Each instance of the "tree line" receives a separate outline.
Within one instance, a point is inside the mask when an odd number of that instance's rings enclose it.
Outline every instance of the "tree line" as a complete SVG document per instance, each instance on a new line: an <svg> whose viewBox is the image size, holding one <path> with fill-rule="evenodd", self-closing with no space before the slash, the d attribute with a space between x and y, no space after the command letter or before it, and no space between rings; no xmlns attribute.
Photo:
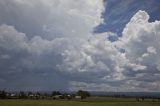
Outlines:
<svg viewBox="0 0 160 106"><path fill-rule="evenodd" d="M20 91L18 92L8 92L5 90L0 90L0 99L66 99L68 100L76 98L80 99L84 99L88 97L90 97L90 93L87 91L80 90L74 93L63 93L59 91L54 91L50 93L34 92L29 91L29 92Z"/></svg>

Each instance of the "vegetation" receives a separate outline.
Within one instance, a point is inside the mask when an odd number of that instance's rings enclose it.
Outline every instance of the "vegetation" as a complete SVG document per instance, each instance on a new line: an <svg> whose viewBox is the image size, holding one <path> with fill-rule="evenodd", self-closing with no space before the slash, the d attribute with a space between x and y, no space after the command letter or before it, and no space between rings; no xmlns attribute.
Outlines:
<svg viewBox="0 0 160 106"><path fill-rule="evenodd" d="M80 90L78 91L74 94L62 93L58 91L53 91L53 92L49 94L49 93L31 92L24 92L22 91L14 93L8 92L7 92L4 90L0 90L0 106L83 106L124 106L159 106L160 104L160 98L158 97L131 97L124 95L117 95L105 97L95 96L91 96L89 92ZM80 97L82 97L77 99L76 96Z"/></svg>
<svg viewBox="0 0 160 106"><path fill-rule="evenodd" d="M79 90L76 94L62 93L58 91L54 91L51 93L46 93L34 92L28 91L30 92L19 91L21 92L7 92L4 90L1 91L0 89L0 99L65 99L70 100L75 98L75 96L80 96L81 100L82 99L86 98L90 96L90 93L86 91Z"/></svg>
<svg viewBox="0 0 160 106"><path fill-rule="evenodd" d="M77 93L78 96L81 96L81 99L85 99L86 97L90 97L90 93L86 91L79 90Z"/></svg>
<svg viewBox="0 0 160 106"><path fill-rule="evenodd" d="M0 91L0 99L4 99L7 98L7 92L5 90L1 90L3 91Z"/></svg>
<svg viewBox="0 0 160 106"><path fill-rule="evenodd" d="M126 101L126 99L121 101L117 100L112 100L112 98L98 97L95 98L89 97L88 100L83 101L83 100L76 101L72 100L71 101L63 100L34 100L20 99L16 99L4 100L0 100L0 106L159 106L160 104L160 102L142 102L130 101ZM103 101L100 99L107 100L109 101Z"/></svg>

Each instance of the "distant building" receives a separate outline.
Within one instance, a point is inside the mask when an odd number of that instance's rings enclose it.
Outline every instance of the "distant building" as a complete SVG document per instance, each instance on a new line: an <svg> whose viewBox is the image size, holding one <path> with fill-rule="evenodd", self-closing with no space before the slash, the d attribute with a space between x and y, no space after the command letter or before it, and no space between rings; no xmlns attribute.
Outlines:
<svg viewBox="0 0 160 106"><path fill-rule="evenodd" d="M81 99L81 96L75 96L75 99Z"/></svg>
<svg viewBox="0 0 160 106"><path fill-rule="evenodd" d="M17 95L15 93L11 93L10 95L11 97L15 97Z"/></svg>
<svg viewBox="0 0 160 106"><path fill-rule="evenodd" d="M34 95L32 94L30 94L29 97L34 97Z"/></svg>
<svg viewBox="0 0 160 106"><path fill-rule="evenodd" d="M55 99L59 99L63 96L61 95L55 95L54 97Z"/></svg>

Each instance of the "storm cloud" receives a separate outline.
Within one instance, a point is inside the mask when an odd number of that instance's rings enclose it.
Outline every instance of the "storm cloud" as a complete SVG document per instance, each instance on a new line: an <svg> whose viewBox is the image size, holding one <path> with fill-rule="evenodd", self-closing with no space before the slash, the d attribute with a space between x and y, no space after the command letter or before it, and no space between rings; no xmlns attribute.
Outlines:
<svg viewBox="0 0 160 106"><path fill-rule="evenodd" d="M105 9L103 0L81 0L77 1L73 0L30 0L0 0L0 88L4 88L16 90L77 90L81 89L88 90L115 91L118 87L120 91L158 91L160 88L160 80L159 82L160 74L160 42L159 44L160 36L160 21L149 22L149 16L147 12L140 10L133 16L123 29L122 36L113 42L107 38L111 36L116 36L116 33L112 32L98 33L94 33L94 28L103 23L102 13L103 13Z"/></svg>

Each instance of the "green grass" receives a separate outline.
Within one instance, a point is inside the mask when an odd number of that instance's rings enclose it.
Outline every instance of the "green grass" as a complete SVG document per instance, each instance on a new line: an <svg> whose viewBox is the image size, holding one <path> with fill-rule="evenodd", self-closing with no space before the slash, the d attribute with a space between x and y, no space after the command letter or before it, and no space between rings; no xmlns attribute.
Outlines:
<svg viewBox="0 0 160 106"><path fill-rule="evenodd" d="M101 97L92 97L81 101L79 100L75 101L73 100L69 101L65 100L21 100L17 99L16 101L16 99L4 100L0 100L0 106L160 106L160 102L136 102L135 99L127 99L117 98Z"/></svg>
<svg viewBox="0 0 160 106"><path fill-rule="evenodd" d="M106 97L89 97L91 98L87 98L81 101L90 102L136 102L136 99L134 98L120 98Z"/></svg>

